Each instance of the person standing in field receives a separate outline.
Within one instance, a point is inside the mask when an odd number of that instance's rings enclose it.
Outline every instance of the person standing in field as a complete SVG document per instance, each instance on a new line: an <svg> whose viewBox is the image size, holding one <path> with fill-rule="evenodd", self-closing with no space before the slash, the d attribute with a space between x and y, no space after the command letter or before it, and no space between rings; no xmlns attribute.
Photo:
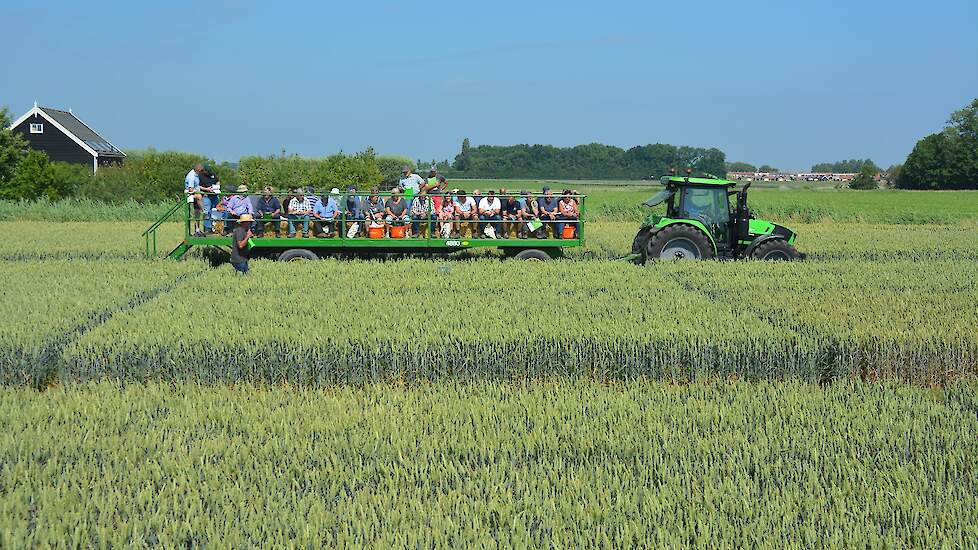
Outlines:
<svg viewBox="0 0 978 550"><path fill-rule="evenodd" d="M252 215L247 213L239 216L239 222L232 232L232 243L230 261L235 270L242 275L247 275L249 268L248 262L249 258L249 240L253 235L250 227L254 219Z"/></svg>
<svg viewBox="0 0 978 550"><path fill-rule="evenodd" d="M402 177L399 182L398 188L403 192L405 201L409 209L414 197L419 193L422 186L426 184L425 180L419 175L412 173L411 168L406 165L402 167Z"/></svg>

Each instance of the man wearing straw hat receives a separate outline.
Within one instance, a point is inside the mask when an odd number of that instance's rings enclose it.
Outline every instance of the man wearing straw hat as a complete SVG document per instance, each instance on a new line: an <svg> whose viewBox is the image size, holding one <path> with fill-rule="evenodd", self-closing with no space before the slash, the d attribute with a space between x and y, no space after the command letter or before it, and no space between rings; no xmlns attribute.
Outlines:
<svg viewBox="0 0 978 550"><path fill-rule="evenodd" d="M250 227L254 220L253 216L248 213L244 213L238 218L239 222L232 233L232 241L230 261L235 270L242 275L246 275L249 270L248 259L250 246L249 241L253 235Z"/></svg>

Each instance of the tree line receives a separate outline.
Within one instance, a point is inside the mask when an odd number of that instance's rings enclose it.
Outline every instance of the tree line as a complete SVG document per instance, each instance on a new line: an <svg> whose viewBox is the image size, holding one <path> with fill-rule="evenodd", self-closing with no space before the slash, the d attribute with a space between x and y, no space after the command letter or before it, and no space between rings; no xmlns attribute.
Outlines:
<svg viewBox="0 0 978 550"><path fill-rule="evenodd" d="M952 113L942 131L925 137L918 141L899 172L896 186L908 189L978 189L978 97L969 104L960 110Z"/></svg>
<svg viewBox="0 0 978 550"><path fill-rule="evenodd" d="M692 167L696 172L709 173L722 177L726 174L725 154L717 148L701 148L657 143L632 147L628 149L595 143L563 148L550 145L480 145L472 148L467 137L448 174L455 177L512 179L517 178L543 179L547 178L566 179L642 179L663 175L671 168L683 169Z"/></svg>
<svg viewBox="0 0 978 550"><path fill-rule="evenodd" d="M344 188L352 183L361 188L395 185L404 165L424 171L433 164L448 177L482 178L581 179L642 179L662 175L672 168L693 170L722 177L729 171L750 172L778 172L777 168L765 165L759 167L743 162L727 163L722 150L656 143L627 149L595 143L564 148L547 145L472 146L467 138L452 163L415 161L403 156L377 156L371 148L355 154L337 154L319 158L305 158L295 155L247 156L234 163L217 163L201 154L150 150L127 151L128 157L122 165L101 167L93 176L88 166L51 161L45 152L28 149L26 141L8 129L11 119L8 109L0 107L0 199L17 200L83 198L109 202L157 202L169 200L182 190L182 181L191 167L198 163L209 164L228 190L243 183L253 190L269 185L283 190L297 185ZM952 114L943 130L919 140L903 165L895 165L886 170L886 180L904 189L978 189L978 98ZM882 170L870 159L852 159L812 165L812 172L859 173L860 178L853 187L875 188L875 175Z"/></svg>

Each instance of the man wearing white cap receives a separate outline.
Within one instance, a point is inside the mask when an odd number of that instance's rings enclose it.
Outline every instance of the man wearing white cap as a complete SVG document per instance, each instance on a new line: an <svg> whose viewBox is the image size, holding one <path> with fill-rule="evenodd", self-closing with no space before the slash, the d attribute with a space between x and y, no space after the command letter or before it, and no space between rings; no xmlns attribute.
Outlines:
<svg viewBox="0 0 978 550"><path fill-rule="evenodd" d="M321 201L315 205L313 210L314 228L315 237L323 238L330 237L332 233L333 228L339 214L339 206L338 202L339 196L339 189L334 187L325 201Z"/></svg>

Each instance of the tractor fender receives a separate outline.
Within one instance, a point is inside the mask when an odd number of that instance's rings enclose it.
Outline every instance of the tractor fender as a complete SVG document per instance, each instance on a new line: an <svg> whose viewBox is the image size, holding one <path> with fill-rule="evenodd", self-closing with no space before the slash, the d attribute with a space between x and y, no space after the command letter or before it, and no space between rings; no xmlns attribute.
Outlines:
<svg viewBox="0 0 978 550"><path fill-rule="evenodd" d="M743 252L743 257L750 257L758 246L766 242L773 240L787 240L783 235L771 234L760 236L754 239Z"/></svg>
<svg viewBox="0 0 978 550"><path fill-rule="evenodd" d="M685 225L690 226L700 231L706 236L712 247L714 255L718 253L716 243L710 231L705 226L703 223L697 220L685 219L677 220L679 219L662 218L654 228L654 231L656 231L672 225Z"/></svg>

